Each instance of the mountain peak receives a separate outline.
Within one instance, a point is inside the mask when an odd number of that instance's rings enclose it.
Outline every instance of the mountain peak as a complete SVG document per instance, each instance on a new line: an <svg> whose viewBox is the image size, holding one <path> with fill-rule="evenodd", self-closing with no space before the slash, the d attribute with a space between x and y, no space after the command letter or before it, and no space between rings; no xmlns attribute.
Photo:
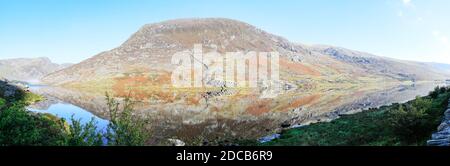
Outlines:
<svg viewBox="0 0 450 166"><path fill-rule="evenodd" d="M172 28L193 27L198 27L206 25L210 26L219 25L241 26L253 27L255 27L251 25L241 21L225 18L184 18L182 19L176 19L164 21L156 23L147 24L142 27L142 28L146 29L147 28L156 28L160 29L165 27L163 26L166 26L166 28Z"/></svg>
<svg viewBox="0 0 450 166"><path fill-rule="evenodd" d="M421 74L415 70L409 69L420 68L415 64L409 66L408 70L391 66L405 66L404 62L398 62L388 59L382 59L370 54L332 46L309 46L293 43L282 37L268 33L251 25L237 20L222 18L190 18L172 20L144 25L125 42L118 47L98 54L80 63L59 71L47 75L43 80L51 84L62 84L78 82L86 82L97 77L108 78L120 77L126 73L157 73L162 71L168 73L172 71L175 65L171 61L172 55L178 52L192 50L195 44L201 44L204 52L215 51L220 53L231 52L247 52L251 51L260 52L279 52L282 68L290 73L305 75L322 71L327 74L340 73L347 75L366 75L371 74L396 79L404 79L419 78L428 79L432 74ZM336 63L343 64L340 66L332 66ZM439 78L440 74L434 74Z"/></svg>
<svg viewBox="0 0 450 166"><path fill-rule="evenodd" d="M133 53L151 52L158 54L170 54L179 51L187 50L193 48L194 44L202 44L204 49L214 49L219 52L252 51L261 51L265 52L276 51L288 54L292 52L303 54L307 54L301 46L294 44L279 36L271 34L247 23L231 19L221 18L192 18L188 19L178 19L149 24L145 25L135 33L123 44L115 51L122 52ZM167 50L171 50L169 53Z"/></svg>

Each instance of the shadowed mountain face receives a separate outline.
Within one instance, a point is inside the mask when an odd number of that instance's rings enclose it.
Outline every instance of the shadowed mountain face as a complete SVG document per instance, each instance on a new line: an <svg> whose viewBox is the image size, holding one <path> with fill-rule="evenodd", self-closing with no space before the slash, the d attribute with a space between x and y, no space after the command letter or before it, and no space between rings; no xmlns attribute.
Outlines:
<svg viewBox="0 0 450 166"><path fill-rule="evenodd" d="M13 80L29 82L37 83L40 79L46 75L55 71L60 70L71 65L69 64L59 64L53 63L47 58L41 57L43 58L22 58L14 59L0 60L0 77L7 78L5 79Z"/></svg>
<svg viewBox="0 0 450 166"><path fill-rule="evenodd" d="M432 65L414 62L396 60L377 56L366 53L328 46L308 46L292 43L281 37L266 32L246 23L228 19L181 19L146 25L133 35L122 45L109 51L103 52L80 63L63 70L52 73L44 78L45 82L56 85L79 83L106 78L107 79L120 77L128 73L170 73L174 66L170 63L171 57L176 52L193 49L194 44L202 44L204 53L214 49L221 53L240 51L244 52L253 51L265 52L276 51L280 52L282 70L295 75L304 75L313 77L322 76L331 76L344 75L350 78L367 77L374 77L398 81L411 80L426 80L445 79L448 75L435 69Z"/></svg>

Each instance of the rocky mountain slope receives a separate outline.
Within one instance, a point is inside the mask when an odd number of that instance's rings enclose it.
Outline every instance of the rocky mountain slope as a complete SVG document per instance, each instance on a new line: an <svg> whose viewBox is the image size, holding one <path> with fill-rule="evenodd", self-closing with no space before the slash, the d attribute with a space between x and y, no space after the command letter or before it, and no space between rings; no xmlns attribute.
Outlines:
<svg viewBox="0 0 450 166"><path fill-rule="evenodd" d="M321 45L311 46L311 50L330 56L335 59L352 65L359 68L363 69L365 73L370 74L374 74L382 76L385 76L400 80L436 80L434 79L441 80L449 77L449 70L443 70L440 66L429 63L425 63L409 61L393 59L392 58L382 57L367 53L358 51L351 50L343 48Z"/></svg>
<svg viewBox="0 0 450 166"><path fill-rule="evenodd" d="M285 39L265 32L248 24L232 20L224 19L186 19L184 20L173 20L160 23L145 25L139 31L134 34L123 44L117 48L102 53L64 70L50 74L45 79L46 82L58 84L83 81L100 76L115 76L136 70L145 71L164 70L166 71L174 69L171 63L171 56L177 52L187 50L192 50L195 44L203 44L204 53L214 48L222 53L229 51L271 51L276 50L286 56L300 56L308 53L300 46L294 45Z"/></svg>
<svg viewBox="0 0 450 166"><path fill-rule="evenodd" d="M2 77L11 80L23 81L28 82L32 82L36 83L40 81L40 79L46 75L51 73L65 68L71 65L69 64L57 64L50 61L50 59L43 57L39 58L24 58L10 59L0 60L0 77Z"/></svg>
<svg viewBox="0 0 450 166"><path fill-rule="evenodd" d="M252 51L278 51L281 56L280 64L283 76L288 79L293 75L317 79L332 79L338 76L343 79L350 78L379 78L390 81L400 81L437 80L448 78L449 74L437 70L428 64L415 62L397 60L373 55L366 53L330 46L309 46L293 43L281 37L271 34L246 23L228 19L210 18L206 19L180 19L145 25L120 46L109 51L105 51L71 67L47 75L43 80L48 83L57 85L79 83L106 78L106 79L127 76L131 73L170 73L174 66L170 61L173 54L180 51L192 50L195 44L203 44L203 53L214 49L221 53L241 51L245 52Z"/></svg>

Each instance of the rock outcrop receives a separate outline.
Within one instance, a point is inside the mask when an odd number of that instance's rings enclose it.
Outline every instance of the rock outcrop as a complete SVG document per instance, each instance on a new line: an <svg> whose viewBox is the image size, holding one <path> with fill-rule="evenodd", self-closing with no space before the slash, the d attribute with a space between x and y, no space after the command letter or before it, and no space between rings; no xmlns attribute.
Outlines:
<svg viewBox="0 0 450 166"><path fill-rule="evenodd" d="M438 130L436 133L432 134L432 136L431 140L427 141L427 144L430 146L450 146L450 104L449 107L447 109L444 114L444 119L442 123L438 126Z"/></svg>
<svg viewBox="0 0 450 166"><path fill-rule="evenodd" d="M5 98L11 98L18 95L21 91L19 90L27 90L23 87L12 83L8 80L0 77L0 97Z"/></svg>

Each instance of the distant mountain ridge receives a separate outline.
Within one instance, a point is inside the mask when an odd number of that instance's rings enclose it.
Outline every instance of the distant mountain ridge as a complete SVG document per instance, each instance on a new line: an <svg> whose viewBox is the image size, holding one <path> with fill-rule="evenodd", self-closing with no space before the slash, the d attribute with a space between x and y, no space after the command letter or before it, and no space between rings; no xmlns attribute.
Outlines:
<svg viewBox="0 0 450 166"><path fill-rule="evenodd" d="M57 85L87 82L99 78L114 78L121 77L128 73L138 72L143 73L152 73L171 72L175 65L171 63L171 56L176 52L193 49L194 44L203 44L204 53L214 49L222 53L240 51L244 52L253 51L278 51L281 56L281 67L282 73L325 80L329 77L334 77L340 75L347 78L378 78L397 81L440 80L449 78L449 73L425 63L399 60L377 56L357 51L336 47L319 45L311 46L293 43L281 37L271 34L246 23L230 19L216 18L206 18L204 19L180 19L145 25L120 46L109 51L105 51L77 64L50 74L43 78L46 83Z"/></svg>
<svg viewBox="0 0 450 166"><path fill-rule="evenodd" d="M361 52L338 47L321 45L317 45L312 47L313 50L330 56L337 60L352 64L359 67L364 69L368 73L387 76L395 79L402 80L424 80L443 79L449 77L450 71L450 65L419 62L409 61L377 56L369 53Z"/></svg>
<svg viewBox="0 0 450 166"><path fill-rule="evenodd" d="M441 63L437 63L432 62L428 63L427 64L432 66L437 69L443 71L450 73L450 64Z"/></svg>
<svg viewBox="0 0 450 166"><path fill-rule="evenodd" d="M51 73L65 68L72 64L59 64L53 63L49 58L43 57L38 58L24 58L6 59L0 60L0 76L9 80L23 81L27 82L36 83L40 82L40 79L46 75Z"/></svg>

